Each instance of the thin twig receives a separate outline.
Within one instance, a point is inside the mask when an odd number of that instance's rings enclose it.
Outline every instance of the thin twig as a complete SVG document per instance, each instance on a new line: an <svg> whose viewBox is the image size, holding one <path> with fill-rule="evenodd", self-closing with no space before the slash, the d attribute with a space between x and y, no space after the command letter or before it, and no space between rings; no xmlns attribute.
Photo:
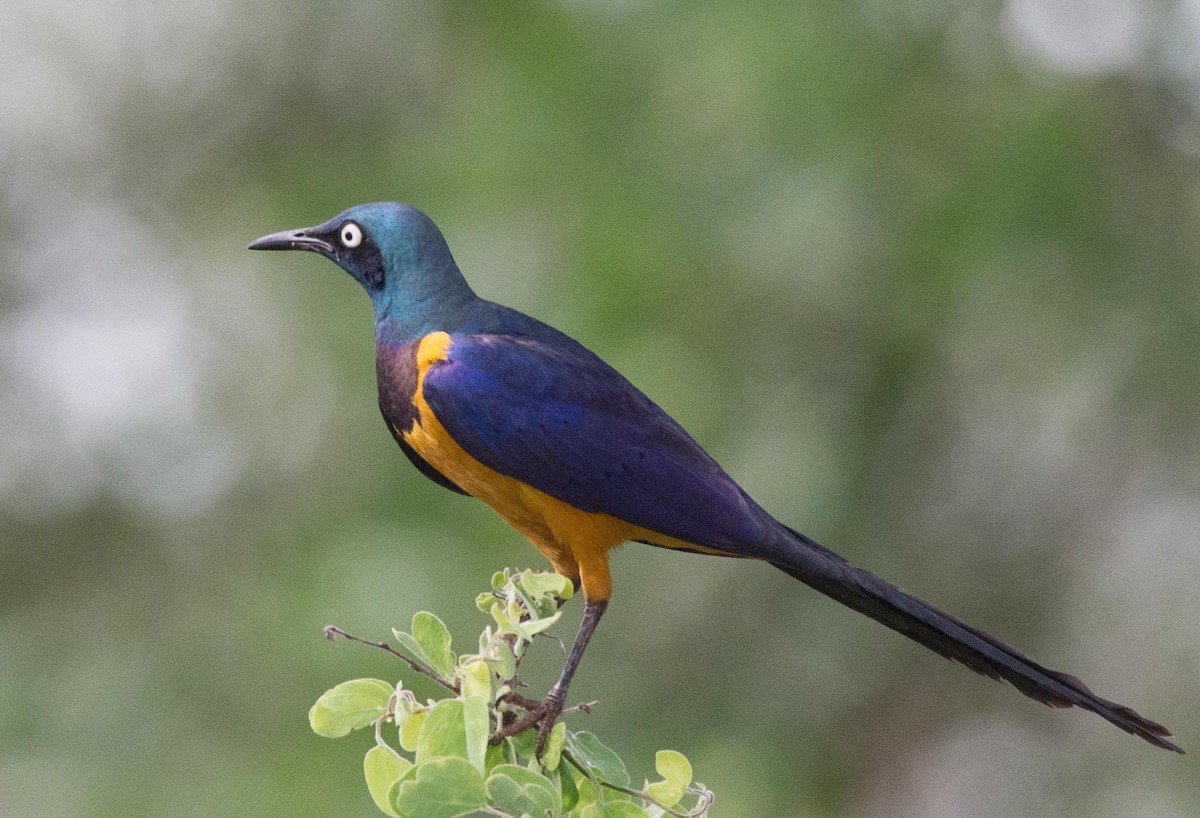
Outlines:
<svg viewBox="0 0 1200 818"><path fill-rule="evenodd" d="M532 711L541 705L541 701L533 700L515 692L513 689L501 696L499 700L505 703L513 704L528 711Z"/></svg>
<svg viewBox="0 0 1200 818"><path fill-rule="evenodd" d="M684 792L693 794L697 796L699 802L688 815L704 816L715 801L715 796L714 792L701 783L696 782L695 786L686 788Z"/></svg>
<svg viewBox="0 0 1200 818"><path fill-rule="evenodd" d="M534 638L543 637L551 640L557 642L561 652L565 655L567 653L567 649L563 640L562 639L547 632L542 632L534 635Z"/></svg>
<svg viewBox="0 0 1200 818"><path fill-rule="evenodd" d="M376 744L385 744L382 734L382 729L384 722L390 718L394 720L397 701L397 692L393 690L388 699L385 711L374 723Z"/></svg>
<svg viewBox="0 0 1200 818"><path fill-rule="evenodd" d="M355 642L383 650L405 662L411 669L430 678L455 694L459 693L458 687L435 672L427 668L391 646L388 642L380 641L373 641L361 638L349 633L334 625L327 625L324 629L325 636L331 641L335 641L339 637Z"/></svg>
<svg viewBox="0 0 1200 818"><path fill-rule="evenodd" d="M511 690L499 697L498 703L502 702L515 705L527 711L532 712L542 706L542 701L530 699ZM561 711L559 716L575 713L581 713L590 714L595 706L600 704L599 699L578 703Z"/></svg>

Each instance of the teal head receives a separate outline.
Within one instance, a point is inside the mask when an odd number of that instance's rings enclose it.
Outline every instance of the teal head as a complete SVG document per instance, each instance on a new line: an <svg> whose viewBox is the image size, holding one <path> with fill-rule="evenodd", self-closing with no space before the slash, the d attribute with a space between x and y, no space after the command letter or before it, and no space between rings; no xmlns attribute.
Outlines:
<svg viewBox="0 0 1200 818"><path fill-rule="evenodd" d="M371 299L378 329L389 335L411 335L447 317L447 311L462 309L475 298L458 268L442 234L430 218L415 208L401 203L383 202L352 207L327 222L311 227L284 231L265 236L251 243L249 250L305 250L319 253L337 264L361 284Z"/></svg>

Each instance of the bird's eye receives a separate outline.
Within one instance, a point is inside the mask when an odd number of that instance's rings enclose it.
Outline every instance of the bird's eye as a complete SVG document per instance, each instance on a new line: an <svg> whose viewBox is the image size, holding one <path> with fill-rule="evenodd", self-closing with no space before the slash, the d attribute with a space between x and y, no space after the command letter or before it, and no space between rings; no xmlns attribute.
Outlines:
<svg viewBox="0 0 1200 818"><path fill-rule="evenodd" d="M340 237L341 241L346 248L354 248L360 245L363 237L362 229L355 222L347 222L342 227L340 231Z"/></svg>

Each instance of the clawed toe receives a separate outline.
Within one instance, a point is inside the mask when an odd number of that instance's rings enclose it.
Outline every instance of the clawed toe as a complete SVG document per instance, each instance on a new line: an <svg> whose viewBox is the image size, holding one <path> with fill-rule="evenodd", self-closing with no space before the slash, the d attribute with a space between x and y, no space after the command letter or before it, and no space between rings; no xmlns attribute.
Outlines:
<svg viewBox="0 0 1200 818"><path fill-rule="evenodd" d="M492 737L490 743L496 745L505 739L519 734L532 727L537 726L536 754L540 757L554 725L561 714L564 706L563 697L557 696L553 690L546 698L540 701L529 700L516 694L510 694L506 697L508 701L526 710L525 714L507 724L503 724Z"/></svg>

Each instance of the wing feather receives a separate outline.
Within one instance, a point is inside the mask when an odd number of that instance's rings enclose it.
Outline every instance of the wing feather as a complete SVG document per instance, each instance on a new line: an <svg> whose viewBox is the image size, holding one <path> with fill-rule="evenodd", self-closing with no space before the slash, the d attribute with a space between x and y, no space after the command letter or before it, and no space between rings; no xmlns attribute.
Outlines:
<svg viewBox="0 0 1200 818"><path fill-rule="evenodd" d="M448 359L430 366L422 386L424 398L446 430L465 451L488 467L586 511L606 513L630 523L683 540L736 553L748 545L761 542L769 519L721 468L675 421L615 370L581 346L554 345L521 336L480 334L453 336Z"/></svg>

